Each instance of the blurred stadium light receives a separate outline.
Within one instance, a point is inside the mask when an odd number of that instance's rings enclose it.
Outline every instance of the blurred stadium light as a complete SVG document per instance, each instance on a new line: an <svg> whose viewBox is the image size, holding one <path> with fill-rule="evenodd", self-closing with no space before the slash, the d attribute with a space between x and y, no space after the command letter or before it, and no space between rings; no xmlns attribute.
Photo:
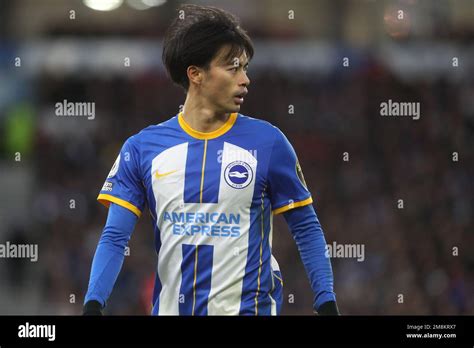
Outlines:
<svg viewBox="0 0 474 348"><path fill-rule="evenodd" d="M110 11L114 10L118 8L122 5L123 1L124 0L83 0L84 4L88 7L94 10L99 11Z"/></svg>

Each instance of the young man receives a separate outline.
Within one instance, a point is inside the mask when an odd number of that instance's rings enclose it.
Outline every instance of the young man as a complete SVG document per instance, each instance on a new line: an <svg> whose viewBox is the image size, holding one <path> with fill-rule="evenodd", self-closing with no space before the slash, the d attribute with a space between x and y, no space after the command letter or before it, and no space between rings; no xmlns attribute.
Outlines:
<svg viewBox="0 0 474 348"><path fill-rule="evenodd" d="M138 219L147 204L153 220L158 258L152 315L278 315L282 302L282 281L277 263L271 253L273 214L283 213L296 242L314 292L314 310L321 314L338 314L333 287L333 277L330 261L325 255L326 243L294 150L280 130L267 122L238 114L250 83L246 71L254 52L251 40L232 15L218 8L184 5L168 31L164 42L163 61L172 80L185 89L187 93L183 111L165 122L146 128L126 141L98 197L99 201L109 207L108 218L94 257L88 291L85 299L84 314L100 314L111 292L124 259L124 250Z"/></svg>

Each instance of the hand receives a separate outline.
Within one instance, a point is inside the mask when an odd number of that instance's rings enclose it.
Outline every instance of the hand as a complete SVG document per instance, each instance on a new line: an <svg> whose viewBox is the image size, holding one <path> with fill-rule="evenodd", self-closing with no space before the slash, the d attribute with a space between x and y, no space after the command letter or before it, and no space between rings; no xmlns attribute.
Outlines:
<svg viewBox="0 0 474 348"><path fill-rule="evenodd" d="M330 301L323 303L318 309L317 311L318 315L324 316L328 316L331 315L336 316L340 315L339 308L338 310L337 303L334 301Z"/></svg>
<svg viewBox="0 0 474 348"><path fill-rule="evenodd" d="M99 302L95 300L91 300L86 303L83 308L83 315L86 316L102 316L102 306Z"/></svg>

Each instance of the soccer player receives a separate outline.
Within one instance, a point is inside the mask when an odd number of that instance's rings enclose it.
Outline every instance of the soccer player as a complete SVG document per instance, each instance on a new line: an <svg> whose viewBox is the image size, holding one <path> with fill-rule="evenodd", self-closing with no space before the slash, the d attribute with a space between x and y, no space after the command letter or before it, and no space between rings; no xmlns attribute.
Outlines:
<svg viewBox="0 0 474 348"><path fill-rule="evenodd" d="M163 123L153 125L130 137L124 144L98 196L99 201L109 208L107 221L94 256L88 290L85 299L84 314L100 314L111 292L124 260L124 251L137 221L147 205L153 221L158 259L153 297L152 315L276 315L280 313L282 301L282 280L278 265L272 254L272 219L274 214L283 214L296 242L314 293L314 310L320 314L339 314L333 289L333 277L330 261L326 254L326 242L294 150L282 132L267 122L239 114L250 83L246 70L254 52L252 42L233 15L217 8L183 4L179 15L171 24L164 41L163 62L172 80L187 92L183 111Z"/></svg>

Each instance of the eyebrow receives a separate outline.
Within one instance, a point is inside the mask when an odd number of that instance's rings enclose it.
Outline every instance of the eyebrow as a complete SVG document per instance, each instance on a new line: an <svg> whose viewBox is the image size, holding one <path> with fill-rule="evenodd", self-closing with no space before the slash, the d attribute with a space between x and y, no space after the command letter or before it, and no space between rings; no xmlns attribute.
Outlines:
<svg viewBox="0 0 474 348"><path fill-rule="evenodd" d="M249 65L249 61L248 60L245 64L241 64L240 61L238 67L243 66L245 67ZM227 64L229 66L234 66L236 67L232 61L228 61Z"/></svg>

